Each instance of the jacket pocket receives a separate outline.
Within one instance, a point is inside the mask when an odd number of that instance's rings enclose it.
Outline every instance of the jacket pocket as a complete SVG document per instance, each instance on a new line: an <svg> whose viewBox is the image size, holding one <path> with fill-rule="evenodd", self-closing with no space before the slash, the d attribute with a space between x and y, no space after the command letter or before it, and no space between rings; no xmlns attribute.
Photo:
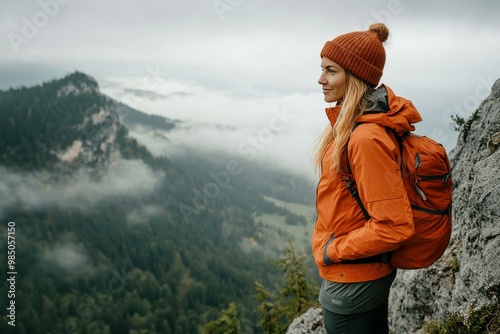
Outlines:
<svg viewBox="0 0 500 334"><path fill-rule="evenodd" d="M333 233L325 245L323 253L323 262L325 266L328 266L334 264L328 257L328 248L330 244L334 239L334 235Z"/></svg>

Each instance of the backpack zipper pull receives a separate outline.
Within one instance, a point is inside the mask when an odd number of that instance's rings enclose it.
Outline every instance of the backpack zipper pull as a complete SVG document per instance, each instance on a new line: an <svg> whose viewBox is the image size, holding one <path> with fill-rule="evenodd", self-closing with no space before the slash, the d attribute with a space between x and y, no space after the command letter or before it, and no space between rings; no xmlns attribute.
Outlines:
<svg viewBox="0 0 500 334"><path fill-rule="evenodd" d="M426 195L425 194L418 186L418 180L415 180L415 185L414 185L417 192L421 197L425 202L427 199Z"/></svg>
<svg viewBox="0 0 500 334"><path fill-rule="evenodd" d="M415 164L415 169L416 169L421 166L422 163L421 160L419 152L416 153Z"/></svg>

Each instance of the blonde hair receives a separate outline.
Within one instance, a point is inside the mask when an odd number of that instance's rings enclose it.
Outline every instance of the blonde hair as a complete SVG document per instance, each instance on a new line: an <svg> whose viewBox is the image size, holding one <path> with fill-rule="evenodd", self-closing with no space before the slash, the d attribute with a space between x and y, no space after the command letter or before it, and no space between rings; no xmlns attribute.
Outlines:
<svg viewBox="0 0 500 334"><path fill-rule="evenodd" d="M345 95L344 95L339 116L333 127L329 124L317 141L317 146L314 157L314 161L317 173L321 173L322 169L322 162L329 146L333 145L332 155L330 159L330 171L341 172L341 165L342 155L356 120L364 111L366 107L372 87L365 82L346 71L346 80Z"/></svg>

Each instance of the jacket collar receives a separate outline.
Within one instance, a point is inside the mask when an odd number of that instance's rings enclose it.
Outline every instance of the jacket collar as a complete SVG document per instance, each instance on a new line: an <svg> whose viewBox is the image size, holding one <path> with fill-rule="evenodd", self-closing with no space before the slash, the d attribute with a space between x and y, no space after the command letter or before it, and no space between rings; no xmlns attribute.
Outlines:
<svg viewBox="0 0 500 334"><path fill-rule="evenodd" d="M396 96L392 90L388 86L382 85L376 90L382 90L377 97L383 100L378 104L377 102L378 109L383 103L385 98L388 106L382 107L385 111L375 113L371 112L365 113L359 116L356 120L357 123L375 123L392 129L400 135L404 134L406 132L415 130L415 126L413 124L421 121L422 119L419 113L411 101L399 96Z"/></svg>
<svg viewBox="0 0 500 334"><path fill-rule="evenodd" d="M333 127L339 116L341 108L341 105L337 104L337 105L333 107L329 107L325 109L326 114L329 120L332 127Z"/></svg>
<svg viewBox="0 0 500 334"><path fill-rule="evenodd" d="M374 123L391 128L401 135L405 132L415 130L414 123L419 123L422 119L419 113L410 100L395 95L393 91L387 86L382 84L380 87L373 91L376 103L371 107L368 108L366 112L358 117L356 123ZM326 114L332 127L333 127L339 116L342 105L336 105L325 109Z"/></svg>

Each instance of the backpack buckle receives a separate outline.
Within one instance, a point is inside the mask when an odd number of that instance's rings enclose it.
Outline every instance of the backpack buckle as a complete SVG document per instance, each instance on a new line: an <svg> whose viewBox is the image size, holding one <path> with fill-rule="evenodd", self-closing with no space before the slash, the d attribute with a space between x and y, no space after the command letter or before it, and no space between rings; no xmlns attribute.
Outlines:
<svg viewBox="0 0 500 334"><path fill-rule="evenodd" d="M348 189L351 195L351 197L356 197L357 193L357 191L354 186L352 181L349 176L344 176L340 179L344 182L345 182Z"/></svg>

